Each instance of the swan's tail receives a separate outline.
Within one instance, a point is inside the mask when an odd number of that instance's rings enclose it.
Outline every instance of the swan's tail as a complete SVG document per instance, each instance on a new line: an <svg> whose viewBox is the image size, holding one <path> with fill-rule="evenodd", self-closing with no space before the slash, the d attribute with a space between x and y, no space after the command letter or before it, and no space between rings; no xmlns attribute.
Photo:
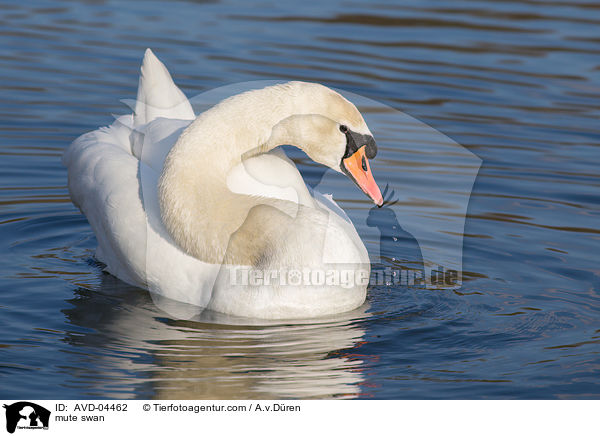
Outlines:
<svg viewBox="0 0 600 436"><path fill-rule="evenodd" d="M143 59L139 81L137 100L135 105L134 128L148 123L158 117L188 120L196 119L191 105L186 97L183 93L174 83L169 72L162 62L158 59L150 49L147 49Z"/></svg>

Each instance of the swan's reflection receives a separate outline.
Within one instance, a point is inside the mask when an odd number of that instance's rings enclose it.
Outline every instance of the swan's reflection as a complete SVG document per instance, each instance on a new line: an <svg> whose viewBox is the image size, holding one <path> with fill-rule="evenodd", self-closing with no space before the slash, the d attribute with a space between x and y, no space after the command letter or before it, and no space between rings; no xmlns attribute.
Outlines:
<svg viewBox="0 0 600 436"><path fill-rule="evenodd" d="M360 321L367 316L365 307L332 317L285 323L242 319L205 311L188 321L175 320L159 309L147 292L130 286L107 274L103 274L101 287L92 291L79 289L75 298L69 301L74 307L63 310L70 322L87 333L69 333L66 340L72 344L87 349L75 358L85 362L78 362L75 377L90 390L90 395L131 398L180 399L315 398L354 397L360 394L362 361L350 357L365 334ZM178 307L185 312L191 307ZM171 301L172 306L182 304Z"/></svg>

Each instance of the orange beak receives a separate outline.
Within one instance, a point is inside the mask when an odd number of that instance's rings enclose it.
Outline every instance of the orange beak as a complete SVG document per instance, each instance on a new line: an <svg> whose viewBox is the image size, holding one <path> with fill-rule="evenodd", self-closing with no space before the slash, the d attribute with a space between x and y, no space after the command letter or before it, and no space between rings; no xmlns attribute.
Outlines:
<svg viewBox="0 0 600 436"><path fill-rule="evenodd" d="M371 172L369 162L365 154L365 146L362 146L353 154L347 158L342 159L342 168L353 180L361 189L364 193L372 199L377 206L382 206L383 202L383 198L379 188L376 183Z"/></svg>

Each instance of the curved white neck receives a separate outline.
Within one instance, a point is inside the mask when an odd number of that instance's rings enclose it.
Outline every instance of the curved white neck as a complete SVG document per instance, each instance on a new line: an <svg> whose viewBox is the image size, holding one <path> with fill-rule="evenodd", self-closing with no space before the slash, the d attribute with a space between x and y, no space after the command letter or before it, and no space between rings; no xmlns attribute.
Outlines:
<svg viewBox="0 0 600 436"><path fill-rule="evenodd" d="M304 149L309 154L306 144L311 142L302 126L315 116L309 97L300 94L294 86L280 85L239 95L226 100L200 115L182 134L167 157L159 184L159 197L163 221L169 232L184 251L202 260L213 263L223 262L225 254L232 252L230 245L231 236L246 220L248 213L257 203L257 198L233 193L227 188L225 181L230 170L244 159L270 150L282 144L290 144ZM238 247L233 251L232 262L245 263L251 248ZM261 199L260 204L268 204L271 200Z"/></svg>

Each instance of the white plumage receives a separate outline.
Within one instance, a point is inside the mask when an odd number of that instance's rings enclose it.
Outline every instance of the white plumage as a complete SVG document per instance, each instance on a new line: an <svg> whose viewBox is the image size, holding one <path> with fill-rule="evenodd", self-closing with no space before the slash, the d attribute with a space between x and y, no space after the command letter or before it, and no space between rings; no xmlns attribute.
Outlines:
<svg viewBox="0 0 600 436"><path fill-rule="evenodd" d="M68 169L70 197L86 216L98 240L97 258L106 265L107 271L125 281L165 297L233 315L273 319L309 317L346 311L360 306L366 297L366 284L313 286L305 283L295 286L272 283L255 286L231 284L231 273L239 264L251 269L314 268L341 273L350 269L368 277L369 263L367 252L351 223L328 198L309 192L295 164L274 146L289 143L303 148L310 157L335 169L343 153L343 136L328 123L342 121L358 131L369 132L356 108L336 93L320 85L294 82L232 97L196 117L188 100L173 82L165 66L147 49L142 66L135 114L121 116L110 126L83 135L70 146L62 159Z"/></svg>

